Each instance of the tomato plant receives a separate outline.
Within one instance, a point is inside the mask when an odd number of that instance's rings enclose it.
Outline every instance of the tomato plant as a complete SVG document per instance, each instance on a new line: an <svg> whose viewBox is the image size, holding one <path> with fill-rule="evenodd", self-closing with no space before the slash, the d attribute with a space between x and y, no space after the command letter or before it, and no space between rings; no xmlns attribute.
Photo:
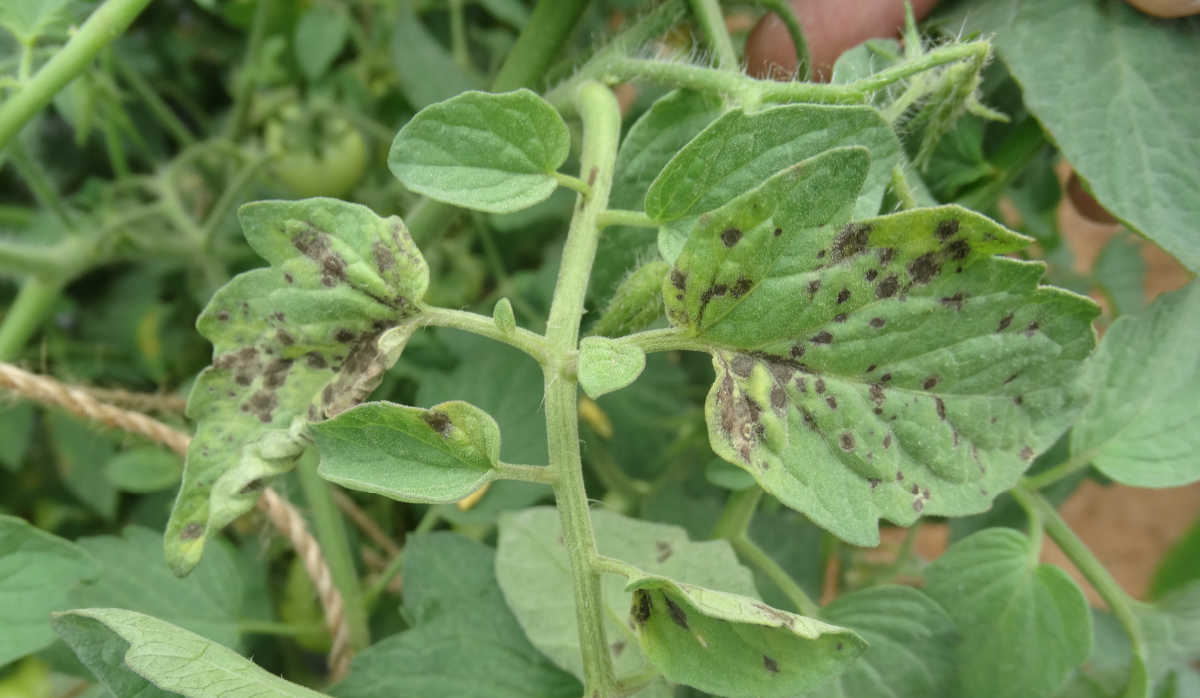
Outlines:
<svg viewBox="0 0 1200 698"><path fill-rule="evenodd" d="M460 2L106 0L97 6L16 0L0 9L3 272L0 383L18 397L0 406L0 695L540 696L1200 696L1200 599L1194 530L1162 560L1147 599L1123 588L1059 510L1085 481L1123 490L1182 487L1200 479L1198 405L1200 153L1199 19L1153 20L1118 0L947 1L919 22L906 5L901 32L827 55L837 32L779 2L565 0ZM1078 265L1059 219L1060 173L1123 227L1091 265ZM1171 254L1180 282L1148 303L1139 248ZM792 75L755 78L740 66L785 53L795 57ZM767 11L778 14L787 45L763 48ZM931 555L914 544L923 531L946 531L950 543ZM1042 558L1049 537L1076 573Z"/></svg>

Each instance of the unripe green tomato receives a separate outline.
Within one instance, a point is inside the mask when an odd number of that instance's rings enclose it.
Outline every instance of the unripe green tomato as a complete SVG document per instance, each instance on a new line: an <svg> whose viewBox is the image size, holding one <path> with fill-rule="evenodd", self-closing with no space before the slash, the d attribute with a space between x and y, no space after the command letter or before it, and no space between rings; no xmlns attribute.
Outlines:
<svg viewBox="0 0 1200 698"><path fill-rule="evenodd" d="M344 119L337 117L320 117L312 124L305 124L298 105L290 105L280 111L280 116L269 120L264 130L264 140L267 153L274 158L271 165L272 175L285 187L298 197L330 196L341 197L349 193L360 180L366 168L368 157L367 145L363 136Z"/></svg>

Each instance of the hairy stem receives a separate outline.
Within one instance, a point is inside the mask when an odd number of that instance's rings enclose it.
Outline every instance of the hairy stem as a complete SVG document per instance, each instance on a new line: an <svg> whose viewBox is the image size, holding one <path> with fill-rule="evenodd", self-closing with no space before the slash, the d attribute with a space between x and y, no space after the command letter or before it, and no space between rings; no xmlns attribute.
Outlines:
<svg viewBox="0 0 1200 698"><path fill-rule="evenodd" d="M119 36L151 0L108 0L94 11L64 47L60 50L17 92L0 104L0 149L4 148L22 127L53 99L56 93L84 70L99 51Z"/></svg>
<svg viewBox="0 0 1200 698"><path fill-rule="evenodd" d="M693 15L703 34L706 42L715 55L718 69L728 71L738 71L739 62L726 26L722 12L717 0L690 0Z"/></svg>
<svg viewBox="0 0 1200 698"><path fill-rule="evenodd" d="M1074 454L1065 461L1049 468L1043 472L1023 478L1022 483L1023 487L1030 490L1041 490L1062 480L1088 467L1095 455L1091 450L1080 453Z"/></svg>
<svg viewBox="0 0 1200 698"><path fill-rule="evenodd" d="M615 209L610 209L601 213L598 220L599 227L621 226L638 227L656 229L660 225L642 211Z"/></svg>
<svg viewBox="0 0 1200 698"><path fill-rule="evenodd" d="M811 76L811 58L802 26L791 5L787 0L755 0L758 4L768 9L780 19L786 28L793 43L797 61L796 79L802 82L808 81Z"/></svg>
<svg viewBox="0 0 1200 698"><path fill-rule="evenodd" d="M1009 492L1024 507L1040 515L1046 531L1098 593L1108 606L1129 637L1135 663L1125 696L1139 695L1138 684L1144 682L1148 651L1141 625L1134 611L1133 600L1119 585L1108 570L1069 526L1049 501L1042 495L1023 486L1019 486Z"/></svg>
<svg viewBox="0 0 1200 698"><path fill-rule="evenodd" d="M524 352L543 364L547 360L549 348L546 338L519 327L510 334L500 329L491 317L465 311L454 310L437 307L425 308L420 322L424 325L444 327L466 331L509 345Z"/></svg>
<svg viewBox="0 0 1200 698"><path fill-rule="evenodd" d="M605 209L611 186L620 130L620 112L615 96L600 83L588 82L580 86L574 102L583 122L581 176L592 183L590 197L583 197L570 224L546 331L549 355L543 365L545 381L545 407L550 464L559 478L554 490L570 566L584 669L585 695L611 696L618 692L605 634L603 602L597 570L592 566L597 554L588 506L579 447L576 377L567 369L576 350L585 294L598 243L597 215Z"/></svg>
<svg viewBox="0 0 1200 698"><path fill-rule="evenodd" d="M356 650L365 649L370 643L367 612L345 525L330 492L330 485L317 474L318 459L315 449L310 448L300 459L296 469L310 512L315 533L329 568L334 584L341 593L345 607L346 621L350 631L350 645Z"/></svg>

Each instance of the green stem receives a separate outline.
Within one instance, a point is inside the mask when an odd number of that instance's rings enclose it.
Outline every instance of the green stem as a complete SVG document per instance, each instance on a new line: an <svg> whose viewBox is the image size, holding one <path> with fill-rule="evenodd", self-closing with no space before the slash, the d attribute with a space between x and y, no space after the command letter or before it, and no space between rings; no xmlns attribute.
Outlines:
<svg viewBox="0 0 1200 698"><path fill-rule="evenodd" d="M893 167L891 179L891 185L892 189L900 203L902 210L908 210L916 208L918 204L903 169L902 165L897 165Z"/></svg>
<svg viewBox="0 0 1200 698"><path fill-rule="evenodd" d="M364 593L364 602L367 608L372 608L385 591L393 578L403 571L404 556L403 549L399 554L395 555L378 577L367 588Z"/></svg>
<svg viewBox="0 0 1200 698"><path fill-rule="evenodd" d="M176 142L183 148L192 145L196 142L194 136L188 128L157 93L143 76L118 57L114 57L114 65L119 75L133 90Z"/></svg>
<svg viewBox="0 0 1200 698"><path fill-rule="evenodd" d="M659 224L642 211L614 209L609 209L604 211L599 215L598 222L599 227L604 228L614 226L623 226L649 228L658 228Z"/></svg>
<svg viewBox="0 0 1200 698"><path fill-rule="evenodd" d="M76 246L72 240L54 245L40 245L0 239L0 269L10 273L20 273L48 277L61 276L64 272L64 260Z"/></svg>
<svg viewBox="0 0 1200 698"><path fill-rule="evenodd" d="M22 179L29 188L39 206L54 213L65 227L70 228L73 223L73 217L46 170L37 160L30 156L23 143L18 141L13 143L9 150L12 165Z"/></svg>
<svg viewBox="0 0 1200 698"><path fill-rule="evenodd" d="M466 36L463 0L449 0L449 6L452 54L455 63L461 68L468 71L471 67L470 58Z"/></svg>
<svg viewBox="0 0 1200 698"><path fill-rule="evenodd" d="M108 0L94 11L64 47L60 50L17 92L0 104L0 149L4 148L26 123L51 101L56 94L85 69L98 52L121 34L151 0Z"/></svg>
<svg viewBox="0 0 1200 698"><path fill-rule="evenodd" d="M690 0L692 11L709 47L715 54L718 68L727 71L739 71L739 62L726 26L723 14L717 0Z"/></svg>
<svg viewBox="0 0 1200 698"><path fill-rule="evenodd" d="M30 338L44 322L67 282L60 277L50 277L30 276L25 279L17 296L0 325L0 361L9 362L17 357Z"/></svg>
<svg viewBox="0 0 1200 698"><path fill-rule="evenodd" d="M596 552L579 447L576 376L566 370L577 347L585 296L599 238L597 223L599 213L606 208L620 135L620 111L614 94L600 83L587 82L579 86L574 102L583 122L581 173L592 185L591 196L583 199L570 223L547 325L548 358L543 364L545 383L545 408L550 464L560 479L554 490L570 567L583 663L585 695L610 696L618 692L604 626L604 605L597 572L592 565Z"/></svg>
<svg viewBox="0 0 1200 698"><path fill-rule="evenodd" d="M619 559L597 554L592 560L592 568L599 573L617 575L627 579L644 576L646 574L631 564Z"/></svg>
<svg viewBox="0 0 1200 698"><path fill-rule="evenodd" d="M557 473L550 468L545 466L519 465L500 462L493 467L499 476L504 479L528 482L554 486L558 481Z"/></svg>
<svg viewBox="0 0 1200 698"><path fill-rule="evenodd" d="M237 621L236 626L239 633L248 634L283 636L298 636L325 630L324 626L320 624L302 625L279 622L249 619Z"/></svg>
<svg viewBox="0 0 1200 698"><path fill-rule="evenodd" d="M665 351L686 350L706 352L711 351L713 347L712 343L688 337L684 330L672 327L644 331L618 338L618 342L639 347L646 353L651 353Z"/></svg>
<svg viewBox="0 0 1200 698"><path fill-rule="evenodd" d="M714 528L713 537L727 540L740 556L768 577L793 603L797 611L806 616L817 617L821 608L813 602L789 573L755 543L748 535L748 529L764 491L756 485L745 489L733 492L729 495L724 509Z"/></svg>
<svg viewBox="0 0 1200 698"><path fill-rule="evenodd" d="M590 195L590 188L586 182L579 178L555 171L554 176L559 185L572 190L580 194L586 198Z"/></svg>
<svg viewBox="0 0 1200 698"><path fill-rule="evenodd" d="M470 332L517 348L542 363L547 360L549 348L546 338L519 327L512 334L502 331L491 317L469 312L436 307L427 307L419 321L422 325L445 327Z"/></svg>
<svg viewBox="0 0 1200 698"><path fill-rule="evenodd" d="M224 132L225 137L231 141L236 140L244 127L249 113L250 102L255 88L253 73L265 35L267 18L274 0L258 0L252 19L251 28L246 50L237 78L238 82L230 117Z"/></svg>
<svg viewBox="0 0 1200 698"><path fill-rule="evenodd" d="M300 458L296 471L308 505L315 534L330 571L332 579L342 596L345 609L346 621L350 630L350 645L357 650L365 649L370 643L367 612L345 525L330 493L330 486L317 473L318 457L315 449L310 449Z"/></svg>
<svg viewBox="0 0 1200 698"><path fill-rule="evenodd" d="M539 0L524 28L492 82L492 91L505 92L524 87L536 86L542 79L550 63L559 52L588 4L587 0Z"/></svg>
<svg viewBox="0 0 1200 698"><path fill-rule="evenodd" d="M1022 486L1030 490L1040 490L1071 476L1089 466L1094 457L1094 451L1085 451L1073 455L1065 461L1049 468L1043 472L1023 478Z"/></svg>
<svg viewBox="0 0 1200 698"><path fill-rule="evenodd" d="M1046 531L1106 603L1129 637L1135 660L1141 665L1135 666L1126 691L1125 696L1142 695L1144 690L1145 670L1149 653L1140 622L1134 611L1133 600L1119 585L1108 570L1069 526L1049 501L1041 494L1022 486L1009 490L1013 497L1026 509L1036 511L1042 518Z"/></svg>
<svg viewBox="0 0 1200 698"><path fill-rule="evenodd" d="M792 40L797 59L797 79L802 82L808 81L811 76L811 58L802 26L791 5L787 0L757 0L757 4L761 5L779 17L785 26Z"/></svg>

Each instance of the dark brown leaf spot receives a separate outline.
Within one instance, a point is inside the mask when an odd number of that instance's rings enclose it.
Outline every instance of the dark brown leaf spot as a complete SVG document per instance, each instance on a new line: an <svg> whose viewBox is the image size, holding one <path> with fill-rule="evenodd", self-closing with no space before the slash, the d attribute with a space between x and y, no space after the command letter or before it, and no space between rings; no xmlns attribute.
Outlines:
<svg viewBox="0 0 1200 698"><path fill-rule="evenodd" d="M740 377L745 378L749 377L755 361L750 357L744 354L738 354L731 360L731 368L734 373Z"/></svg>
<svg viewBox="0 0 1200 698"><path fill-rule="evenodd" d="M773 236L777 237L781 236L783 232L781 228L777 227L776 227L773 232Z"/></svg>
<svg viewBox="0 0 1200 698"><path fill-rule="evenodd" d="M939 302L948 308L952 308L957 311L961 310L965 302L965 298L963 292L957 292L953 295L948 297L942 297Z"/></svg>
<svg viewBox="0 0 1200 698"><path fill-rule="evenodd" d="M449 435L452 424L451 420L446 414L432 410L429 410L422 414L422 419L435 431L444 437Z"/></svg>
<svg viewBox="0 0 1200 698"><path fill-rule="evenodd" d="M835 302L839 304L843 303L851 297L851 293L848 289L844 287L838 294Z"/></svg>
<svg viewBox="0 0 1200 698"><path fill-rule="evenodd" d="M875 478L871 477L873 478L868 478L868 482L870 486L870 489L874 490L881 482L880 478Z"/></svg>
<svg viewBox="0 0 1200 698"><path fill-rule="evenodd" d="M779 672L778 664L775 660L768 656L764 654L763 657L763 664L765 669L769 672L774 674Z"/></svg>
<svg viewBox="0 0 1200 698"><path fill-rule="evenodd" d="M644 625L649 619L652 613L653 609L652 601L648 592L639 588L634 593L633 604L631 614L635 623L639 625Z"/></svg>
<svg viewBox="0 0 1200 698"><path fill-rule="evenodd" d="M753 282L749 279L741 276L729 291L730 296L734 298L739 298L749 292L753 286Z"/></svg>
<svg viewBox="0 0 1200 698"><path fill-rule="evenodd" d="M723 231L720 236L723 243L727 248L731 248L739 242L742 237L742 233L738 228L730 227Z"/></svg>
<svg viewBox="0 0 1200 698"><path fill-rule="evenodd" d="M804 356L805 348L803 344L798 343L792 346L789 351L789 356L794 359L798 359Z"/></svg>
<svg viewBox="0 0 1200 698"><path fill-rule="evenodd" d="M293 246L305 256L311 259L318 264L322 275L322 284L327 287L334 287L337 283L346 281L346 263L344 259L330 248L326 237L313 228L309 228L293 237Z"/></svg>
<svg viewBox="0 0 1200 698"><path fill-rule="evenodd" d="M847 313L841 313L832 318L836 322L841 323L845 322L848 317Z"/></svg>
<svg viewBox="0 0 1200 698"><path fill-rule="evenodd" d="M865 274L865 279L869 282L873 282L876 278L878 274L878 270L873 268L868 270Z"/></svg>
<svg viewBox="0 0 1200 698"><path fill-rule="evenodd" d="M657 560L660 564L664 562L672 556L673 550L670 544L665 541L656 541L657 556Z"/></svg>
<svg viewBox="0 0 1200 698"><path fill-rule="evenodd" d="M839 233L833 241L831 260L835 262L860 254L866 249L871 229L871 225L858 223L848 223Z"/></svg>
<svg viewBox="0 0 1200 698"><path fill-rule="evenodd" d="M263 376L263 384L266 389L275 389L283 385L286 380L288 372L294 360L278 358L270 362L265 369Z"/></svg>
<svg viewBox="0 0 1200 698"><path fill-rule="evenodd" d="M1023 395L1019 394L1013 398L1013 402L1017 405L1019 406L1023 404Z"/></svg>
<svg viewBox="0 0 1200 698"><path fill-rule="evenodd" d="M874 317L869 321L870 327L877 329L882 328L886 324L886 320L881 317Z"/></svg>
<svg viewBox="0 0 1200 698"><path fill-rule="evenodd" d="M683 629L688 630L689 626L686 612L674 602L664 593L663 597L667 605L669 614L672 620Z"/></svg>
<svg viewBox="0 0 1200 698"><path fill-rule="evenodd" d="M826 389L826 385L822 378L818 377L815 382L815 389L818 394L824 393Z"/></svg>
<svg viewBox="0 0 1200 698"><path fill-rule="evenodd" d="M887 248L883 248L878 251L879 255L880 264L885 266L891 262L896 253L896 249L889 247Z"/></svg>
<svg viewBox="0 0 1200 698"><path fill-rule="evenodd" d="M193 522L184 527L179 536L181 540L194 540L199 538L203 535L205 528L201 523Z"/></svg>
<svg viewBox="0 0 1200 698"><path fill-rule="evenodd" d="M384 242L380 241L376 241L372 247L372 251L376 266L380 273L384 273L391 269L396 267L396 259L392 252Z"/></svg>
<svg viewBox="0 0 1200 698"><path fill-rule="evenodd" d="M238 494L245 495L262 489L265 483L261 478L255 478L246 483L243 487L239 489Z"/></svg>
<svg viewBox="0 0 1200 698"><path fill-rule="evenodd" d="M830 344L833 340L833 335L825 330L810 338L812 342L819 344Z"/></svg>
<svg viewBox="0 0 1200 698"><path fill-rule="evenodd" d="M914 499L912 503L912 507L914 511L919 513L923 511L924 505L924 500L918 497Z"/></svg>
<svg viewBox="0 0 1200 698"><path fill-rule="evenodd" d="M595 180L597 176L598 172L598 167L594 166L589 170L588 181L588 187L594 186Z"/></svg>
<svg viewBox="0 0 1200 698"><path fill-rule="evenodd" d="M888 449L892 442L892 436L889 432L889 434L885 435L884 440L883 438L882 444L884 449Z"/></svg>
<svg viewBox="0 0 1200 698"><path fill-rule="evenodd" d="M354 342L356 338L356 334L350 330L343 328L337 330L335 333L334 338L337 342L346 344Z"/></svg>
<svg viewBox="0 0 1200 698"><path fill-rule="evenodd" d="M836 410L838 405L837 401L835 396L830 395L826 397L826 402L830 409Z"/></svg>
<svg viewBox="0 0 1200 698"><path fill-rule="evenodd" d="M946 420L946 408L943 400L939 397L934 397L935 405L937 414L940 420Z"/></svg>
<svg viewBox="0 0 1200 698"><path fill-rule="evenodd" d="M267 423L271 421L273 411L277 405L277 397L274 391L264 389L256 392L248 401L245 405L248 411L256 415L262 423Z"/></svg>
<svg viewBox="0 0 1200 698"><path fill-rule="evenodd" d="M869 388L869 394L871 401L877 405L882 405L886 398L885 392L882 385L878 383L872 383Z"/></svg>
<svg viewBox="0 0 1200 698"><path fill-rule="evenodd" d="M816 421L814 416L806 409L802 409L802 415L804 423L812 430L817 431L818 429Z"/></svg>
<svg viewBox="0 0 1200 698"><path fill-rule="evenodd" d="M892 379L892 374L888 373L884 373L879 379L883 382L890 382Z"/></svg>
<svg viewBox="0 0 1200 698"><path fill-rule="evenodd" d="M678 269L674 267L671 271L669 276L671 284L677 289L681 291L685 289L686 283L687 275Z"/></svg>
<svg viewBox="0 0 1200 698"><path fill-rule="evenodd" d="M1026 445L1021 450L1019 454L1022 460L1028 461L1032 459L1034 454L1033 450L1030 446Z"/></svg>
<svg viewBox="0 0 1200 698"><path fill-rule="evenodd" d="M855 446L855 440L853 435L848 432L843 432L840 436L840 445L843 450L850 451L854 450Z"/></svg>
<svg viewBox="0 0 1200 698"><path fill-rule="evenodd" d="M938 262L935 253L927 253L920 256L909 264L907 268L914 282L920 284L924 284L930 282L941 270L941 266Z"/></svg>
<svg viewBox="0 0 1200 698"><path fill-rule="evenodd" d="M780 386L777 385L772 387L770 394L770 399L772 406L775 410L782 410L786 405L786 391Z"/></svg>
<svg viewBox="0 0 1200 698"><path fill-rule="evenodd" d="M327 367L326 359L319 352L311 351L305 354L305 358L306 363L310 368L317 369L323 369Z"/></svg>
<svg viewBox="0 0 1200 698"><path fill-rule="evenodd" d="M614 657L619 656L623 651L626 645L625 641L617 641L611 644L611 650ZM595 695L599 696L598 691Z"/></svg>
<svg viewBox="0 0 1200 698"><path fill-rule="evenodd" d="M216 314L217 319L222 322L228 322L230 319L230 312L223 310Z"/></svg>
<svg viewBox="0 0 1200 698"><path fill-rule="evenodd" d="M795 384L798 390L803 393L807 393L807 381L805 377L801 376L797 376L795 380Z"/></svg>
<svg viewBox="0 0 1200 698"><path fill-rule="evenodd" d="M1038 330L1040 326L1038 322L1032 321L1027 327L1024 331L1025 337L1032 337Z"/></svg>
<svg viewBox="0 0 1200 698"><path fill-rule="evenodd" d="M294 278L290 273L286 272L283 275L286 283L290 284L294 283Z"/></svg>
<svg viewBox="0 0 1200 698"><path fill-rule="evenodd" d="M941 241L945 241L957 233L959 229L959 221L955 219L948 219L940 222L937 226L936 231L936 235Z"/></svg>
<svg viewBox="0 0 1200 698"><path fill-rule="evenodd" d="M895 295L899 287L899 282L897 276L893 274L887 277L876 286L875 293L876 297L880 299L889 298Z"/></svg>
<svg viewBox="0 0 1200 698"><path fill-rule="evenodd" d="M996 332L1001 332L1008 328L1013 320L1013 314L1010 313L1001 319L997 328Z"/></svg>
<svg viewBox="0 0 1200 698"><path fill-rule="evenodd" d="M815 295L819 291L821 284L820 279L816 279L809 282L808 287L808 291L811 295Z"/></svg>
<svg viewBox="0 0 1200 698"><path fill-rule="evenodd" d="M896 474L896 479L898 482L902 482L904 480L904 476L902 472L898 470Z"/></svg>
<svg viewBox="0 0 1200 698"><path fill-rule="evenodd" d="M870 373L876 370L877 366L876 364L872 364L865 369L865 373Z"/></svg>
<svg viewBox="0 0 1200 698"><path fill-rule="evenodd" d="M946 247L946 251L949 257L954 260L959 261L966 259L969 255L971 250L971 246L965 239L959 238L950 243Z"/></svg>
<svg viewBox="0 0 1200 698"><path fill-rule="evenodd" d="M827 250L823 249L822 249L817 252L817 258L823 258L827 255Z"/></svg>
<svg viewBox="0 0 1200 698"><path fill-rule="evenodd" d="M934 374L930 376L926 377L922 383L922 388L925 390L930 390L936 386L939 382L940 378Z"/></svg>

